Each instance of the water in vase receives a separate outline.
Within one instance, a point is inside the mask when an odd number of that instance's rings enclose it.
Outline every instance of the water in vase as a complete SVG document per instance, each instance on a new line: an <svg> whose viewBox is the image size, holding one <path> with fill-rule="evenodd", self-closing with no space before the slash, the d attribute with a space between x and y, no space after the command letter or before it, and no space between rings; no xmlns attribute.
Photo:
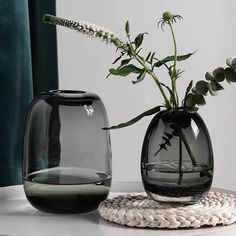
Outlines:
<svg viewBox="0 0 236 236"><path fill-rule="evenodd" d="M96 209L101 201L107 198L109 192L111 181L111 176L96 170L76 168L72 167L58 167L37 171L32 173L25 178L24 179L24 187L26 196L30 203L36 208L43 211L53 213L77 213L88 212Z"/></svg>
<svg viewBox="0 0 236 236"><path fill-rule="evenodd" d="M199 163L194 168L191 163L187 161L182 164L181 172L179 172L179 165L177 161L161 161L154 163L147 163L142 169L143 185L144 183L145 190L153 199L164 202L172 202L193 203L199 200L199 198L206 194L209 190L212 182L212 173L213 169L203 164Z"/></svg>

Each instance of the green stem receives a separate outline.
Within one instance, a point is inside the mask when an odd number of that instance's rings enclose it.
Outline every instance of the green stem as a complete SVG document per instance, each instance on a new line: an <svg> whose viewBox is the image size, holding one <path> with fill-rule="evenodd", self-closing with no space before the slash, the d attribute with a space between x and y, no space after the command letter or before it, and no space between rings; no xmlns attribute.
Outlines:
<svg viewBox="0 0 236 236"><path fill-rule="evenodd" d="M170 102L165 94L161 84L160 83L157 76L156 75L153 71L151 72L150 73L150 74L154 80L163 96L165 100L165 102L168 108L171 108L171 106Z"/></svg>
<svg viewBox="0 0 236 236"><path fill-rule="evenodd" d="M143 61L139 56L134 53L133 56L145 69L152 77L157 85L165 101L166 106L169 108L171 108L171 105L169 100L166 95L158 78L156 75L146 63L144 62Z"/></svg>
<svg viewBox="0 0 236 236"><path fill-rule="evenodd" d="M171 108L171 106L170 102L165 93L157 76L156 75L151 69L139 56L140 55L137 55L132 45L131 38L130 40L130 36L131 35L127 34L127 37L130 45L131 53L134 59L136 59L145 69L152 77L157 85L165 101L166 106L169 108Z"/></svg>
<svg viewBox="0 0 236 236"><path fill-rule="evenodd" d="M179 133L179 134L181 137L184 144L189 155L192 162L193 166L197 166L197 163L194 155L191 149L185 136L182 131L181 129Z"/></svg>
<svg viewBox="0 0 236 236"><path fill-rule="evenodd" d="M172 36L174 47L174 69L176 69L177 57L177 47L176 40L174 32L171 21L168 21L168 25L170 26Z"/></svg>
<svg viewBox="0 0 236 236"><path fill-rule="evenodd" d="M177 45L175 36L171 21L169 19L168 24L169 26L171 31L174 47L174 61L173 70L176 76L176 72L177 56ZM172 85L172 89L174 94L174 98L175 106L178 107L179 107L179 101L176 85L176 78L172 76L171 77Z"/></svg>
<svg viewBox="0 0 236 236"><path fill-rule="evenodd" d="M183 176L182 167L182 139L180 135L179 137L179 174L178 185L181 185Z"/></svg>

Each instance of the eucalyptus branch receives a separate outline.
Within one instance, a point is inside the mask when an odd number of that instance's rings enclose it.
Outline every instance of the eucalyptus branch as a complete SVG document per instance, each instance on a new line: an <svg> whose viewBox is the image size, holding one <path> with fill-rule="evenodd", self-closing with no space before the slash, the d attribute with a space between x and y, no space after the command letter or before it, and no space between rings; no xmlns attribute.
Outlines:
<svg viewBox="0 0 236 236"><path fill-rule="evenodd" d="M201 80L196 83L194 87L192 81L191 81L188 86L186 90L185 97L182 103L185 109L186 110L190 112L194 112L198 110L198 106L201 106L206 104L205 97L209 94L213 96L215 96L219 93L217 92L224 89L224 87L220 84L225 81L226 81L230 84L236 82L236 58L228 58L226 61L227 66L226 68L220 67L216 68L212 73L208 71L205 75L205 80Z"/></svg>

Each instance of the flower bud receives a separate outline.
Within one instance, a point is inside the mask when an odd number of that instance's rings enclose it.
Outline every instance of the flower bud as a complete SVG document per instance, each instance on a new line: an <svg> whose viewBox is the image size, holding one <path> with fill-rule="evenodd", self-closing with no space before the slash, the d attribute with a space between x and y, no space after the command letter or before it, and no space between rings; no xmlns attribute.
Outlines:
<svg viewBox="0 0 236 236"><path fill-rule="evenodd" d="M163 20L166 21L173 20L174 17L172 13L170 12L164 12L163 15Z"/></svg>

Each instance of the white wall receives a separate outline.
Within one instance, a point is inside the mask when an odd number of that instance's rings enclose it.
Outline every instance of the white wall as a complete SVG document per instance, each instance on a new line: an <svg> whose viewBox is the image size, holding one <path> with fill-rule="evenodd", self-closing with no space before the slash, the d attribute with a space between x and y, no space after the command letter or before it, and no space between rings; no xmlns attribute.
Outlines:
<svg viewBox="0 0 236 236"><path fill-rule="evenodd" d="M190 0L177 1L169 0L129 1L125 0L115 1L101 0L97 1L91 0L57 0L57 15L62 17L80 20L85 20L106 27L124 36L124 22L129 19L131 27L131 32L135 35L140 32L149 32L144 43L145 53L149 50L157 51L160 58L173 53L170 35L167 30L163 33L156 25L163 12L167 10L183 16L185 20L175 25L180 54L197 51L191 59L178 65L186 71L179 84L179 88L182 94L189 80L199 80L203 78L206 71L225 65L225 59L230 56L236 57L236 4L235 0ZM128 78L114 77L105 78L113 61L118 55L113 47L96 40L89 39L73 31L58 27L58 43L60 88L93 91L101 97L107 109L110 124L116 124L126 120L146 110L159 104L163 101L152 80L148 79L136 85L131 84L132 76ZM214 148L215 168L214 186L236 190L236 124L236 85L225 84L226 90L221 92L218 97L208 97L206 106L200 109L200 113L208 126ZM145 131L151 118L147 118L133 126L119 130L111 131L113 158L113 181L140 181L140 154ZM160 76L165 82L167 75L160 72Z"/></svg>

